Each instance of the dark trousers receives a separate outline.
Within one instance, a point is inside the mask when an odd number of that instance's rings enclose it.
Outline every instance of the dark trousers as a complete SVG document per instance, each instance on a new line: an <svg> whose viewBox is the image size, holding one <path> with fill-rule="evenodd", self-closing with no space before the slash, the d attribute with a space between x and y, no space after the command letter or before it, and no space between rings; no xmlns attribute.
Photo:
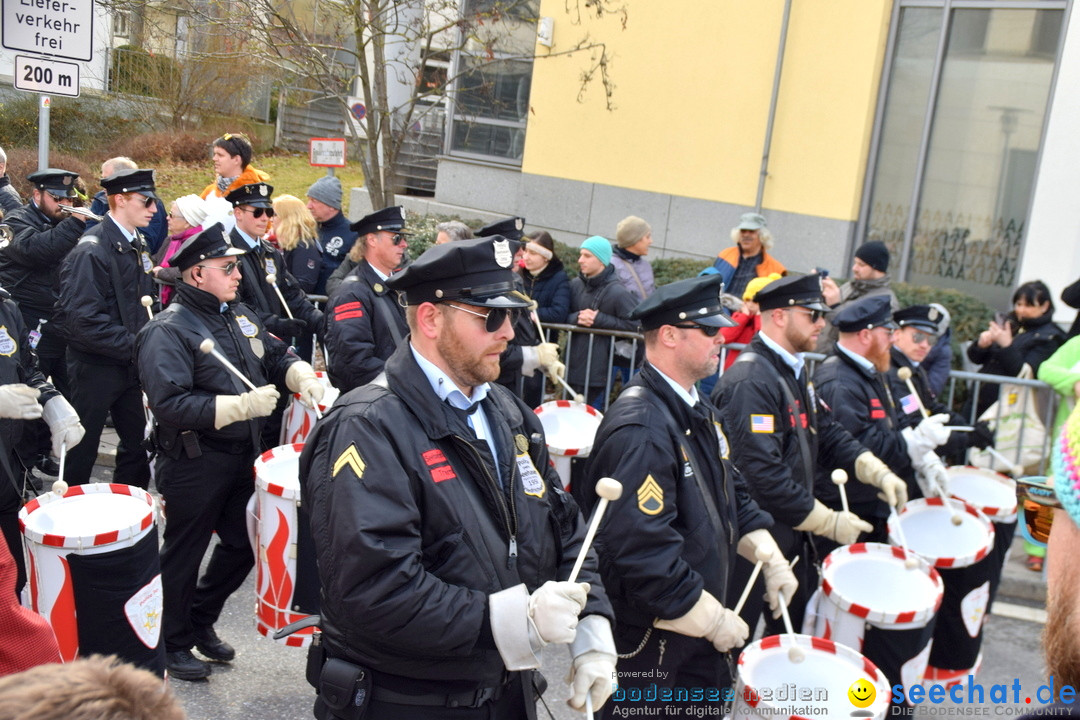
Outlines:
<svg viewBox="0 0 1080 720"><path fill-rule="evenodd" d="M718 652L709 640L689 637L672 632L653 629L643 649L632 658L620 658L617 666L618 688L601 710L604 719L648 714L666 717L692 717L686 711L692 708L715 708L723 703L724 692L730 685L726 654ZM638 626L618 625L614 634L618 653L625 654L633 652L640 644L647 630ZM671 699L666 699L662 689L671 689Z"/></svg>
<svg viewBox="0 0 1080 720"><path fill-rule="evenodd" d="M77 446L68 450L64 480L70 485L78 485L90 482L106 418L110 411L119 440L114 481L147 489L150 481L149 465L146 453L142 446L146 421L141 389L132 366L93 365L68 356L68 365L71 393L69 399L85 430L84 438Z"/></svg>
<svg viewBox="0 0 1080 720"><path fill-rule="evenodd" d="M193 628L214 625L228 597L241 586L255 561L246 528L246 505L254 489L252 470L255 452L236 455L202 448L201 457L189 458L182 453L177 460L163 455L158 458L156 481L164 502L166 521L160 558L164 598L163 629L167 653L188 650L194 645ZM214 549L204 576L197 578L200 564L215 531L221 541Z"/></svg>

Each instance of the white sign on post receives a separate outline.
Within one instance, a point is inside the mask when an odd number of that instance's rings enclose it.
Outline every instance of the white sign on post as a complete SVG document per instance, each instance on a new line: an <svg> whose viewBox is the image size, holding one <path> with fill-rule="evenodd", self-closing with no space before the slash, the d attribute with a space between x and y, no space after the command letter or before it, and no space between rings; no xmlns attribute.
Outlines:
<svg viewBox="0 0 1080 720"><path fill-rule="evenodd" d="M309 143L309 164L313 166L326 167L344 167L346 163L346 141L342 138L310 138Z"/></svg>
<svg viewBox="0 0 1080 720"><path fill-rule="evenodd" d="M26 91L75 97L80 96L80 68L78 64L51 60L43 58L17 55L15 59L14 88Z"/></svg>
<svg viewBox="0 0 1080 720"><path fill-rule="evenodd" d="M89 61L92 57L93 23L93 0L2 0L2 46L7 49L34 53L72 60Z"/></svg>

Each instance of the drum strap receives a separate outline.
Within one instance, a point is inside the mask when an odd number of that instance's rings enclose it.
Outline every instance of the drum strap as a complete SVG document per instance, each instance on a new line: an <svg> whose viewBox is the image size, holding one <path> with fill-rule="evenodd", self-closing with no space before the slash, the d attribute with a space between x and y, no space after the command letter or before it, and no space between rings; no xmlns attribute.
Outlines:
<svg viewBox="0 0 1080 720"><path fill-rule="evenodd" d="M394 318L394 313L381 297L377 297L374 303L376 312L390 333L394 342L395 347L400 346L403 338L398 325L398 318Z"/></svg>
<svg viewBox="0 0 1080 720"><path fill-rule="evenodd" d="M772 373L781 389L790 412L795 420L794 427L800 450L800 453L807 478L813 480L815 466L810 452L809 443L801 423L799 421L798 405L788 384L772 364L756 353L745 349L734 362L747 362L759 367L766 368Z"/></svg>

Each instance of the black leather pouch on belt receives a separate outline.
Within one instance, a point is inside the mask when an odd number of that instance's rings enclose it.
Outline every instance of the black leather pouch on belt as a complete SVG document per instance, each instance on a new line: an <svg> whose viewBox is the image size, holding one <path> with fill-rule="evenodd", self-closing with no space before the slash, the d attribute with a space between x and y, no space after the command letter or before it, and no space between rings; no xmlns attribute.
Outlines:
<svg viewBox="0 0 1080 720"><path fill-rule="evenodd" d="M341 720L360 720L364 717L371 694L371 675L365 668L336 658L331 658L326 661L322 668L319 683L319 697L334 718Z"/></svg>

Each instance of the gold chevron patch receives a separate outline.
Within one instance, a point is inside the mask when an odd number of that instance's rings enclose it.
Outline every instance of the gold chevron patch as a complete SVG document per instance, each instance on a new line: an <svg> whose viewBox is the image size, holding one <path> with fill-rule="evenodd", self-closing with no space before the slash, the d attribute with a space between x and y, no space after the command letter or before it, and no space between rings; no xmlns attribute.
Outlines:
<svg viewBox="0 0 1080 720"><path fill-rule="evenodd" d="M641 512L650 516L659 514L663 510L664 506L663 490L662 490L650 473L637 491L638 507Z"/></svg>
<svg viewBox="0 0 1080 720"><path fill-rule="evenodd" d="M351 468L357 479L362 478L366 465L354 444L350 444L348 448L338 457L333 466L332 477L336 478L340 471L347 466Z"/></svg>

